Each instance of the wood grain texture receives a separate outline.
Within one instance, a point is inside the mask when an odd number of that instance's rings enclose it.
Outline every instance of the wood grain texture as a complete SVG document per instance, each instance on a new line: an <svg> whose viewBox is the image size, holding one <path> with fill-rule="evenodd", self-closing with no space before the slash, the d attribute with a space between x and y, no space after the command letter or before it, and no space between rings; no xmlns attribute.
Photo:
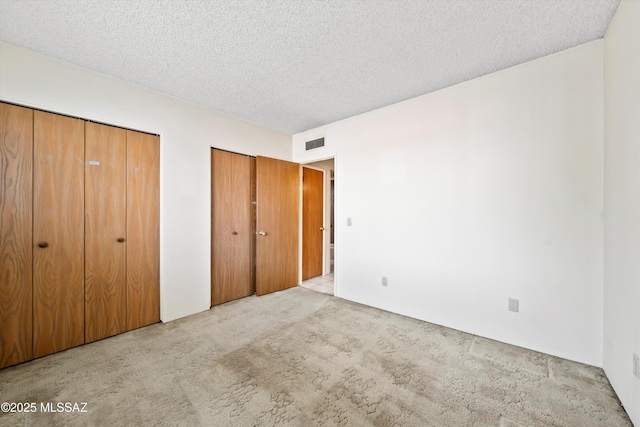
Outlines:
<svg viewBox="0 0 640 427"><path fill-rule="evenodd" d="M212 296L211 306L247 296L253 294L253 258L252 251L254 239L252 220L252 161L251 157L213 149L212 154Z"/></svg>
<svg viewBox="0 0 640 427"><path fill-rule="evenodd" d="M257 223L256 230L267 233L256 237L256 294L261 295L293 287L298 285L299 242L298 238L300 191L300 165L295 163L263 157L256 158Z"/></svg>
<svg viewBox="0 0 640 427"><path fill-rule="evenodd" d="M230 294L231 299L235 299L250 295L254 292L253 279L253 259L252 248L255 237L252 222L252 187L251 157L243 155L235 154L232 159L231 182L234 190L231 201L232 209L231 219L232 229L232 264Z"/></svg>
<svg viewBox="0 0 640 427"><path fill-rule="evenodd" d="M32 250L32 202L33 188L32 184L33 140L33 110L3 103L0 103L0 284L0 368L23 362L33 358L32 321Z"/></svg>
<svg viewBox="0 0 640 427"><path fill-rule="evenodd" d="M256 188L256 157L250 157L251 184L251 206L250 210L251 214L250 224L251 228L250 232L251 238L251 289L250 294L252 295L256 293L256 222L257 207L255 203L257 199Z"/></svg>
<svg viewBox="0 0 640 427"><path fill-rule="evenodd" d="M160 242L159 238L160 222L159 214L160 204L160 142L158 136L127 130L127 331L160 321Z"/></svg>
<svg viewBox="0 0 640 427"><path fill-rule="evenodd" d="M211 153L212 171L212 235L211 288L211 306L217 305L224 302L229 301L228 290L231 276L231 225L229 220L231 213L231 206L229 202L232 192L230 171L232 162L232 154L227 152L213 149Z"/></svg>
<svg viewBox="0 0 640 427"><path fill-rule="evenodd" d="M117 242L126 237L126 162L127 146L126 131L122 129L86 121L85 160L85 342L90 342L124 332L126 328L126 271L127 242Z"/></svg>
<svg viewBox="0 0 640 427"><path fill-rule="evenodd" d="M33 234L34 251L33 260L33 338L34 357L39 357L79 345L84 343L84 222L83 218L84 200L84 121L39 111L34 111ZM47 248L37 247L40 242L49 243Z"/></svg>
<svg viewBox="0 0 640 427"><path fill-rule="evenodd" d="M324 206L323 201L323 182L324 176L323 172L309 168L303 167L303 208L302 231L303 235L302 244L302 280L322 275L322 262L323 258L322 253L324 232L323 215Z"/></svg>

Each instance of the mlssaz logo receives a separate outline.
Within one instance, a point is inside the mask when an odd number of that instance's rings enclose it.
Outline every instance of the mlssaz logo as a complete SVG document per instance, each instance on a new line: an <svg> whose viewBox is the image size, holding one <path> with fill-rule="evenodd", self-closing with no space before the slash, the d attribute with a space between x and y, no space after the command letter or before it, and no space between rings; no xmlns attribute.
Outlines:
<svg viewBox="0 0 640 427"><path fill-rule="evenodd" d="M49 412L53 413L58 412L64 412L69 413L74 412L87 413L87 402L56 402L58 403L50 402L41 402L40 405L40 412Z"/></svg>

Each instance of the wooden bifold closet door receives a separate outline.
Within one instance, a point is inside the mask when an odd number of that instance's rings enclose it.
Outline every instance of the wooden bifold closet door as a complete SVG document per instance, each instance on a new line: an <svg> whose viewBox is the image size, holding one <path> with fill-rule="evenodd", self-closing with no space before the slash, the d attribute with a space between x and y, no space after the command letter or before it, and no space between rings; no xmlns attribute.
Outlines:
<svg viewBox="0 0 640 427"><path fill-rule="evenodd" d="M212 306L250 295L255 292L254 271L254 241L255 241L252 197L255 158L243 155L212 149L212 262L211 267L212 287L211 302Z"/></svg>
<svg viewBox="0 0 640 427"><path fill-rule="evenodd" d="M127 248L125 239L126 233L126 159L127 147L126 130L96 123L86 122L85 154L85 342L90 342L124 332L126 328L126 262Z"/></svg>
<svg viewBox="0 0 640 427"><path fill-rule="evenodd" d="M33 331L32 304L32 257L33 249L32 226L33 222L32 211L33 110L0 103L0 303L0 368L29 360L33 357L32 336Z"/></svg>
<svg viewBox="0 0 640 427"><path fill-rule="evenodd" d="M160 148L158 136L127 130L127 223L126 228L127 260L127 331L155 323L160 322L160 290L159 285L160 257L159 253L160 241L159 233L160 179Z"/></svg>
<svg viewBox="0 0 640 427"><path fill-rule="evenodd" d="M159 322L159 141L157 136L94 123L86 122L85 201L86 205L85 224L86 241L85 250L85 342L90 342L154 323Z"/></svg>
<svg viewBox="0 0 640 427"><path fill-rule="evenodd" d="M253 294L262 295L297 286L298 282L298 237L300 194L300 165L292 162L258 156L258 158L212 149L212 256L211 271L212 285L211 302L212 306Z"/></svg>
<svg viewBox="0 0 640 427"><path fill-rule="evenodd" d="M159 137L51 113L0 103L0 343L0 369L12 365L157 322L160 318L159 277L159 179L160 157Z"/></svg>
<svg viewBox="0 0 640 427"><path fill-rule="evenodd" d="M84 122L78 119L34 110L34 129L33 236L34 248L33 271L33 297L34 357L39 357L79 345L84 344L84 162Z"/></svg>

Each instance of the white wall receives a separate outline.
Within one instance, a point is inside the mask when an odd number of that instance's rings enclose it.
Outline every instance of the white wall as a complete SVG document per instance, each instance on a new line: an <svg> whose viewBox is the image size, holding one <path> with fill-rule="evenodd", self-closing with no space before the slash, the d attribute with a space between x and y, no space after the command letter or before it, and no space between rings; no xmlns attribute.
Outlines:
<svg viewBox="0 0 640 427"><path fill-rule="evenodd" d="M338 296L402 314L566 358L602 366L603 243L602 200L603 163L603 40L597 41L413 99L293 136L293 161L307 162L336 155L336 283ZM327 146L306 153L303 142L324 136ZM520 314L507 311L508 297L520 299ZM389 277L389 287L381 287L382 275ZM353 218L353 227L346 227L347 217Z"/></svg>
<svg viewBox="0 0 640 427"><path fill-rule="evenodd" d="M210 146L247 154L268 156L287 160L291 159L291 136L237 119L56 60L0 42L0 100L158 134L161 142L161 319L167 321L208 309L210 305Z"/></svg>
<svg viewBox="0 0 640 427"><path fill-rule="evenodd" d="M632 353L640 354L640 1L622 1L605 36L604 47L604 85L605 91L604 106L605 139L604 186L604 202L605 212L604 235L604 369L634 424L640 427L640 380L632 375Z"/></svg>

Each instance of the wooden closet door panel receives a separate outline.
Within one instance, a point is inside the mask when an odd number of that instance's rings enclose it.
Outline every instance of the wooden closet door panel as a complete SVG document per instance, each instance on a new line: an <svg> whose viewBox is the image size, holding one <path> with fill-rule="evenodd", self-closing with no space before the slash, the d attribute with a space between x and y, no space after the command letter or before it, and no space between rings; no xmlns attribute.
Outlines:
<svg viewBox="0 0 640 427"><path fill-rule="evenodd" d="M232 260L231 279L230 299L237 299L253 294L252 282L253 258L251 253L253 240L255 236L251 222L252 214L251 209L252 205L251 172L251 157L236 154L232 159L232 176L231 180L233 188L231 201L232 213L230 219L232 231L231 236L231 256Z"/></svg>
<svg viewBox="0 0 640 427"><path fill-rule="evenodd" d="M256 188L256 157L250 157L250 169L251 173L250 184L251 192L250 199L251 203L250 212L250 226L251 244L250 248L251 264L251 286L250 295L256 293L256 226L257 204L255 203L257 199Z"/></svg>
<svg viewBox="0 0 640 427"><path fill-rule="evenodd" d="M34 147L33 240L34 244L33 261L33 311L34 357L39 357L84 343L84 222L83 218L84 202L84 121L77 119L38 111L34 111Z"/></svg>
<svg viewBox="0 0 640 427"><path fill-rule="evenodd" d="M300 192L300 165L295 163L263 157L256 157L257 221L256 230L261 234L256 237L256 294L261 295L289 288L298 285L299 245L298 237Z"/></svg>
<svg viewBox="0 0 640 427"><path fill-rule="evenodd" d="M33 224L32 209L33 186L32 181L33 141L33 110L7 104L0 103L0 288L0 368L20 363L33 358L32 327L32 228Z"/></svg>
<svg viewBox="0 0 640 427"><path fill-rule="evenodd" d="M253 249L254 235L252 203L253 191L253 159L248 156L213 149L212 154L212 302L212 306L250 295L254 292L254 273Z"/></svg>
<svg viewBox="0 0 640 427"><path fill-rule="evenodd" d="M126 234L126 131L122 129L86 121L85 158L85 333L85 339L87 343L126 331L126 260L127 244L125 240Z"/></svg>
<svg viewBox="0 0 640 427"><path fill-rule="evenodd" d="M231 173L233 154L228 152L213 149L212 154L212 261L211 267L212 287L211 306L217 305L231 300L230 296L232 260L231 244L232 232L232 225L230 221L232 214L232 207L229 202L232 197L232 190Z"/></svg>
<svg viewBox="0 0 640 427"><path fill-rule="evenodd" d="M131 131L127 131L127 329L129 330L155 323L160 322L160 290L159 269L160 261L159 220L160 198L160 142L158 136Z"/></svg>

